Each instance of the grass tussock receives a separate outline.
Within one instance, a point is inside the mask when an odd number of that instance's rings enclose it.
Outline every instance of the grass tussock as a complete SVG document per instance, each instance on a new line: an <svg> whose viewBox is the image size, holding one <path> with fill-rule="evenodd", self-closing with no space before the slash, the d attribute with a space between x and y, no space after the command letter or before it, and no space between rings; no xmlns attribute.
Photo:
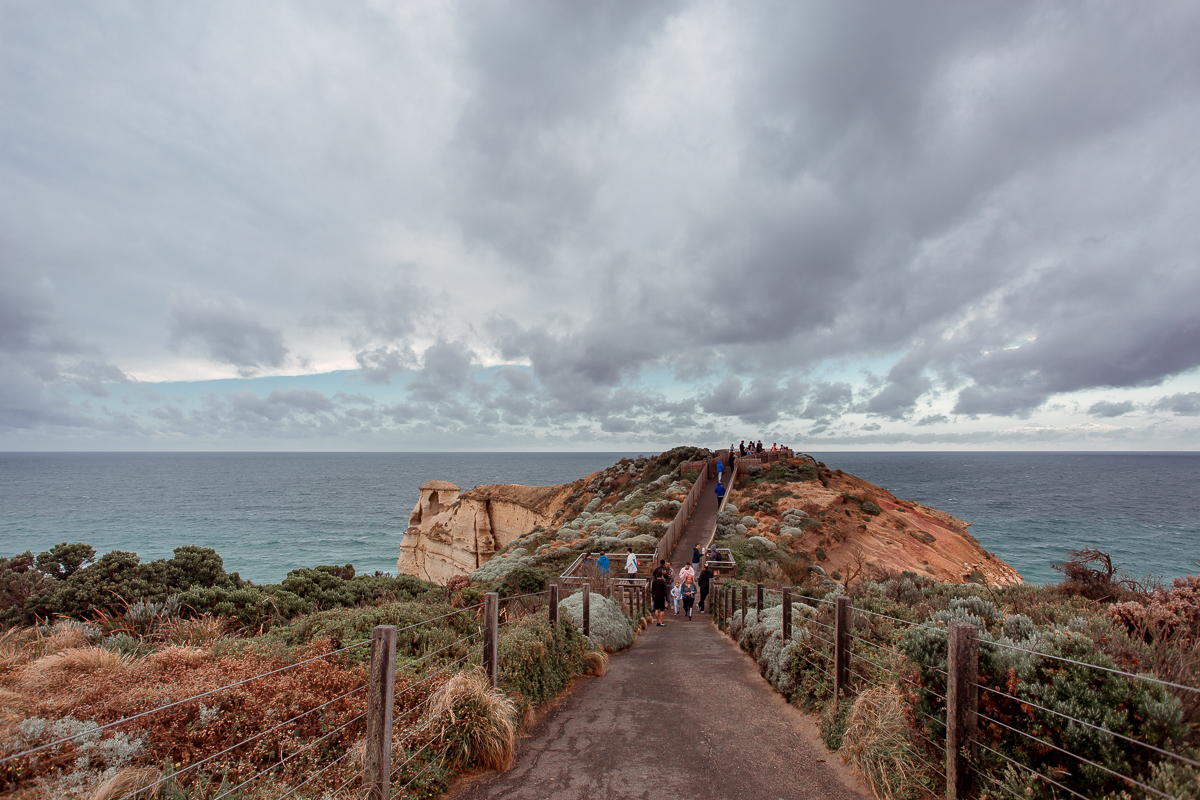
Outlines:
<svg viewBox="0 0 1200 800"><path fill-rule="evenodd" d="M133 665L134 661L130 656L100 647L71 647L40 658L29 667L33 670L45 674L67 671L90 672L101 670L125 671Z"/></svg>
<svg viewBox="0 0 1200 800"><path fill-rule="evenodd" d="M606 673L606 669L609 658L607 653L600 651L590 651L585 654L586 669L584 674L592 675L598 677L603 677Z"/></svg>
<svg viewBox="0 0 1200 800"><path fill-rule="evenodd" d="M41 637L38 648L43 656L67 650L86 647L89 643L88 635L84 627L72 620L55 624L48 634Z"/></svg>
<svg viewBox="0 0 1200 800"><path fill-rule="evenodd" d="M26 628L11 628L0 633L0 674L6 673L28 662L36 636L34 629Z"/></svg>
<svg viewBox="0 0 1200 800"><path fill-rule="evenodd" d="M101 783L91 795L90 800L117 800L124 797L130 800L148 800L160 796L161 784L155 785L162 777L157 769L142 767L127 767L119 771Z"/></svg>
<svg viewBox="0 0 1200 800"><path fill-rule="evenodd" d="M198 618L180 619L172 619L160 626L159 633L164 640L172 644L196 647L210 646L224 636L228 627L227 621L208 613Z"/></svg>
<svg viewBox="0 0 1200 800"><path fill-rule="evenodd" d="M894 687L875 687L862 692L854 702L842 739L841 754L867 782L878 800L903 800L918 796L914 790L921 772L921 765L910 741L905 701Z"/></svg>
<svg viewBox="0 0 1200 800"><path fill-rule="evenodd" d="M504 694L490 687L488 679L481 670L471 670L454 676L438 689L430 701L430 716L437 721L438 731L437 739L441 742L447 762L456 768L475 766L487 769L506 770L511 766L518 727L518 715L513 701Z"/></svg>
<svg viewBox="0 0 1200 800"><path fill-rule="evenodd" d="M173 645L154 652L145 658L148 662L161 671L172 671L182 669L194 669L202 665L206 658L206 650L196 647Z"/></svg>

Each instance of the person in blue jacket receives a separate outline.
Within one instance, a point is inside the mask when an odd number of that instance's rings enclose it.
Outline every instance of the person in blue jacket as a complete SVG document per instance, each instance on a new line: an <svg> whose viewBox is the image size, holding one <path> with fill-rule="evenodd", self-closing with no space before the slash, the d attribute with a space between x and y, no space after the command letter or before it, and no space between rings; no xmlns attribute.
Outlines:
<svg viewBox="0 0 1200 800"><path fill-rule="evenodd" d="M715 491L717 499L718 508L720 508L720 505L725 495L726 490L724 484L720 482L718 482L715 488Z"/></svg>

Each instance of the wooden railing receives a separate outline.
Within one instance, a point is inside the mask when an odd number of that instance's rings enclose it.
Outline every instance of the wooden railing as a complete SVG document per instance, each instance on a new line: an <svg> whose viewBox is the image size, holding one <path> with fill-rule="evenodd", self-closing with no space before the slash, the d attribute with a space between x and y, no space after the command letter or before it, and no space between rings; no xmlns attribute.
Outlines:
<svg viewBox="0 0 1200 800"><path fill-rule="evenodd" d="M700 502L708 485L708 477L707 470L699 470L698 475L692 487L677 513L658 543L654 558L655 565L661 560L668 560L678 542L696 505ZM687 471L682 468L690 465L681 465L681 473Z"/></svg>

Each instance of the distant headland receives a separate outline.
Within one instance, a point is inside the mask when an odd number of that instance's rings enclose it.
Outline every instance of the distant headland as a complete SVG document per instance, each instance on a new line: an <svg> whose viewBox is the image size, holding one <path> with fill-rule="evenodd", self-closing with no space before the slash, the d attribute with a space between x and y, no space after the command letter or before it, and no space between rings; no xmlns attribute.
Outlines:
<svg viewBox="0 0 1200 800"><path fill-rule="evenodd" d="M446 585L455 575L499 576L521 565L552 569L569 564L581 552L624 552L627 544L642 552L654 550L702 470L717 471L730 470L740 454L679 446L656 457L625 458L606 469L567 484L541 487L506 484L477 486L466 491L448 481L432 480L422 485L400 548L397 571ZM830 470L810 456L784 451L743 460L714 531L715 543L730 550L745 569L773 570L796 584L813 572L840 582L912 571L946 583L972 583L995 586L1022 583L1022 577L1013 567L986 550L968 532L969 523L941 511L895 497L890 491L839 470Z"/></svg>

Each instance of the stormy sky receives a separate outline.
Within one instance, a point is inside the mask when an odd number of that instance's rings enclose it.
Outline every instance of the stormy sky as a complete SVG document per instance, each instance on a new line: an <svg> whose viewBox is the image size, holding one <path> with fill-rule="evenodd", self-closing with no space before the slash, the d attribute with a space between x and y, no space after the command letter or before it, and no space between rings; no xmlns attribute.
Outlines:
<svg viewBox="0 0 1200 800"><path fill-rule="evenodd" d="M587 2L47 2L0 0L0 450L319 450L650 449L761 438L807 449L1200 449L1200 5L1193 2Z"/></svg>

